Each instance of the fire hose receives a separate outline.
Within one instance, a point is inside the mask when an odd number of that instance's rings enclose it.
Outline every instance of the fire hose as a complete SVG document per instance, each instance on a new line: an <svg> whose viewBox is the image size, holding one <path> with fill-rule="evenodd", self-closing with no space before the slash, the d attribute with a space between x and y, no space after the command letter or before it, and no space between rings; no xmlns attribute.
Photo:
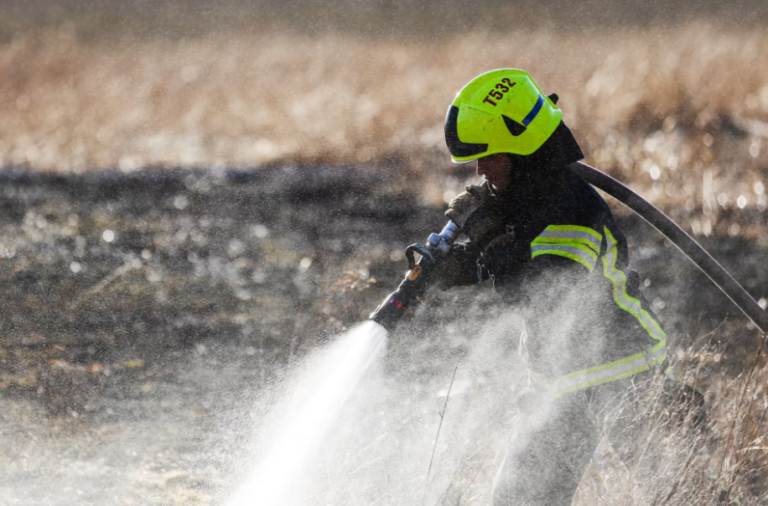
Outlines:
<svg viewBox="0 0 768 506"><path fill-rule="evenodd" d="M743 287L732 277L730 273L687 233L661 211L625 185L597 169L578 161L568 167L590 184L605 192L615 198L642 218L668 239L712 281L760 330L764 335L768 333L768 315ZM397 290L391 293L369 317L390 331L407 308L423 294L428 285L435 267L447 256L461 231L455 223L449 221L439 234L434 233L429 236L426 245L414 244L407 247L405 252L409 265L409 270ZM414 253L421 255L420 260L416 263Z"/></svg>
<svg viewBox="0 0 768 506"><path fill-rule="evenodd" d="M750 295L731 275L722 265L718 262L697 242L679 226L661 211L629 188L601 171L578 161L569 167L590 184L604 191L632 210L667 238L715 284L764 334L768 334L768 315Z"/></svg>

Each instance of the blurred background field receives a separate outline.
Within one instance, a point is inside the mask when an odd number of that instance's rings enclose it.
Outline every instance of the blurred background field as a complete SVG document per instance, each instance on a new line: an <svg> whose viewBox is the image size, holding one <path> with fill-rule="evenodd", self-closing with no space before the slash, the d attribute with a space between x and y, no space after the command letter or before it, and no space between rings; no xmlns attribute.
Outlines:
<svg viewBox="0 0 768 506"><path fill-rule="evenodd" d="M445 203L474 178L471 167L450 164L441 127L447 106L459 88L476 74L497 66L529 69L547 94L554 92L589 162L632 186L702 241L763 304L768 304L768 209L768 7L763 1L628 2L374 1L294 2L0 1L0 368L3 465L0 493L22 504L104 504L105 490L125 504L211 504L226 496L227 476L247 430L232 421L242 415L240 384L258 389L303 354L366 316L398 281L405 267L401 249L442 226ZM760 504L768 491L765 447L766 369L763 339L714 287L652 230L611 202L625 226L646 295L672 335L679 371L705 390L717 439L699 474L673 468L657 488L687 490L672 496L682 504ZM448 362L462 356L473 342L459 322L420 341L408 332L396 339L413 353L413 370L436 385ZM411 323L461 317L463 300L487 301L474 292L435 295ZM610 504L628 490L603 490L610 471L595 471L595 491L585 479L582 504L592 504L597 489ZM492 478L492 459L480 460L474 478L459 476L452 487L486 487ZM449 504L486 504L470 493Z"/></svg>
<svg viewBox="0 0 768 506"><path fill-rule="evenodd" d="M510 66L529 69L548 93L558 92L567 123L573 128L590 162L641 187L655 187L652 197L669 203L668 208L712 206L715 200L765 206L756 173L768 150L768 75L763 64L768 47L765 29L766 9L761 2L674 4L595 2L568 9L565 2L544 6L488 2L471 4L358 2L281 4L232 2L218 6L183 2L151 3L3 3L0 54L0 166L68 173L104 168L132 171L147 167L249 167L290 163L337 165L354 163L405 177L413 184L424 184L426 197L434 203L457 184L444 179L449 165L443 144L442 121L450 99L467 80L486 69Z"/></svg>

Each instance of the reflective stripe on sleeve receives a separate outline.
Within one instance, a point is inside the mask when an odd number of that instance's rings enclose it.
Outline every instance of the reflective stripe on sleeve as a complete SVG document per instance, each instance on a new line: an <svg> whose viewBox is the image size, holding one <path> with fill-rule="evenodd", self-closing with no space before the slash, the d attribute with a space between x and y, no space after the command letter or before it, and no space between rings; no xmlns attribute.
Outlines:
<svg viewBox="0 0 768 506"><path fill-rule="evenodd" d="M581 264L586 267L589 271L593 270L597 260L596 254L586 247L582 245L574 244L545 244L541 245L534 245L531 249L532 253L531 258L535 258L540 255L549 254L568 258Z"/></svg>
<svg viewBox="0 0 768 506"><path fill-rule="evenodd" d="M594 269L602 242L602 235L587 227L568 225L550 225L538 236L531 242L531 258L546 254L550 254L567 258L583 265L590 271Z"/></svg>
<svg viewBox="0 0 768 506"><path fill-rule="evenodd" d="M533 244L552 243L556 243L562 241L573 242L587 245L598 254L601 249L602 235L587 227L567 225L550 225L538 236L534 239Z"/></svg>

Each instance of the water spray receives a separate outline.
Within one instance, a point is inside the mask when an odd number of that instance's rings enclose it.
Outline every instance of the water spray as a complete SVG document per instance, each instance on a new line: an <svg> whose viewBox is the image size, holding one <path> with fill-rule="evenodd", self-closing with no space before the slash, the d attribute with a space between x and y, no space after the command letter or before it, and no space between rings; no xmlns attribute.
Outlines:
<svg viewBox="0 0 768 506"><path fill-rule="evenodd" d="M264 442L265 449L249 476L234 496L227 502L227 506L303 506L308 503L302 495L306 479L319 452L349 396L370 367L384 350L386 343L386 332L379 326L369 321L356 327L327 346L298 368L289 385L289 394L285 400L292 401L289 409L277 422L274 430L267 433L268 440Z"/></svg>

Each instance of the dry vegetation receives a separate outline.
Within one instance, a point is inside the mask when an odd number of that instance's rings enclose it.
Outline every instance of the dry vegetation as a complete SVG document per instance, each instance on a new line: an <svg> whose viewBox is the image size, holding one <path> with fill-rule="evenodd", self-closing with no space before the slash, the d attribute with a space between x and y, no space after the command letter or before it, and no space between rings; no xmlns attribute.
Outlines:
<svg viewBox="0 0 768 506"><path fill-rule="evenodd" d="M0 166L65 172L114 167L129 171L148 166L225 167L294 162L408 167L413 175L441 174L448 165L442 138L442 117L453 94L471 77L490 68L513 66L530 70L547 92L558 92L567 123L573 127L592 163L634 182L639 189L666 193L669 207L717 207L717 201L733 204L742 194L750 206L767 203L755 185L764 176L757 169L765 165L768 137L768 75L762 63L768 51L768 35L761 29L718 28L704 23L672 28L636 28L584 33L537 29L498 33L468 33L426 41L360 38L343 33L306 37L297 34L209 35L194 39L154 39L118 44L81 43L71 29L18 34L0 48Z"/></svg>
<svg viewBox="0 0 768 506"><path fill-rule="evenodd" d="M573 128L590 162L627 182L660 205L696 235L750 239L765 252L768 160L768 33L761 27L734 28L701 21L678 26L625 27L584 32L535 28L485 32L474 31L431 38L362 37L344 30L311 35L283 32L222 34L213 30L198 37L127 39L125 43L85 41L73 27L19 31L0 44L0 167L59 173L86 172L110 167L129 173L147 167L200 167L217 169L295 164L357 165L420 189L427 204L436 205L460 189L468 174L452 169L443 145L442 122L446 107L456 91L474 75L491 68L510 66L529 69L546 92L558 92L567 123ZM763 343L747 344L727 369L719 361L724 344L716 342L696 349L696 356L681 354L683 369L696 371L695 382L706 387L713 429L696 444L674 434L668 450L686 455L653 484L658 496L634 497L635 504L765 504L768 476L765 415L768 405ZM353 322L362 308L350 299L377 300L390 287L353 284L348 295L336 293L338 306L354 305L339 319ZM602 482L583 492L582 503L619 504L630 504L631 489ZM346 287L340 265L322 275L327 286ZM341 324L324 313L311 322L333 331ZM147 231L146 244L124 246L140 251L161 246ZM69 277L70 251L57 261ZM756 276L749 288L759 294L764 278ZM98 303L120 307L124 302L106 297ZM306 255L336 254L319 246ZM23 212L30 229L44 228ZM189 246L174 244L168 251L184 253ZM621 482L632 470L627 468L612 478ZM90 240L98 242L99 228L94 224ZM355 263L352 248L342 263ZM616 468L596 474L603 481ZM146 291L148 308L156 294ZM27 272L19 266L8 278ZM255 262L269 263L262 252ZM249 310L258 313L257 302Z"/></svg>
<svg viewBox="0 0 768 506"><path fill-rule="evenodd" d="M765 472L768 447L765 443L768 396L765 389L768 372L763 355L745 363L743 372L733 379L713 366L697 370L694 362L688 364L695 372L690 371L685 380L692 384L701 383L702 376L706 376L708 428L702 430L697 426L695 410L682 413L671 408L675 403L665 404L662 396L652 395L642 407L625 409L619 416L632 418L630 427L623 436L634 442L639 450L630 462L622 462L610 446L602 444L598 451L602 458L591 464L580 486L576 505L697 505L761 505L768 499L768 477Z"/></svg>

